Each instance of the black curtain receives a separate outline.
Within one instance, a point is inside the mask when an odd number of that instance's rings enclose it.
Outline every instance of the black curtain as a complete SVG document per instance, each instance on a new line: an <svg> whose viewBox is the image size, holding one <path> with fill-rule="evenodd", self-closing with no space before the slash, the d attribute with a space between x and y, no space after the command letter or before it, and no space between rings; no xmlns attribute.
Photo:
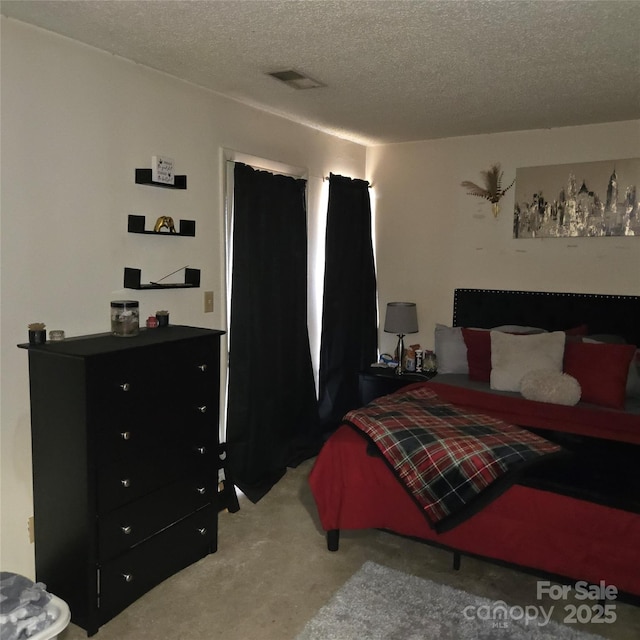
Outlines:
<svg viewBox="0 0 640 640"><path fill-rule="evenodd" d="M345 413L358 405L358 374L377 359L377 322L376 283L372 239L371 211L368 182L331 174L330 178L326 236L324 289L319 380L319 410L321 425L324 432L334 431Z"/></svg>
<svg viewBox="0 0 640 640"><path fill-rule="evenodd" d="M307 227L305 197L306 181L255 169L236 162L234 173L233 259L232 267L227 426L227 465L233 482L255 503L284 475L287 466L295 466L318 452L321 441L317 410L317 403L307 327Z"/></svg>

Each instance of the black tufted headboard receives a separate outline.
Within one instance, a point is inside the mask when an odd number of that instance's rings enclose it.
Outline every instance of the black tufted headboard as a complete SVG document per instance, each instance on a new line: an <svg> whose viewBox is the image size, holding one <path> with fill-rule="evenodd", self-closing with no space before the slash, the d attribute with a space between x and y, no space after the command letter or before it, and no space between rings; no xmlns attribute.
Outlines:
<svg viewBox="0 0 640 640"><path fill-rule="evenodd" d="M547 292L476 289L455 289L454 296L453 326L489 328L507 324L533 326L551 330L563 330L587 324L589 334L614 334L624 337L627 342L640 346L640 296Z"/></svg>

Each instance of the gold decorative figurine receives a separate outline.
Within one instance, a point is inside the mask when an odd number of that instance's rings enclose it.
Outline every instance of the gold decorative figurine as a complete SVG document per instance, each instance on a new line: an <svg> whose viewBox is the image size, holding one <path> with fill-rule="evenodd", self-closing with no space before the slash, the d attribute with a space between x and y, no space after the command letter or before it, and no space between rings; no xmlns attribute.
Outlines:
<svg viewBox="0 0 640 640"><path fill-rule="evenodd" d="M154 227L154 232L160 232L163 228L167 229L169 233L176 233L174 222L172 217L168 216L160 216L157 220Z"/></svg>

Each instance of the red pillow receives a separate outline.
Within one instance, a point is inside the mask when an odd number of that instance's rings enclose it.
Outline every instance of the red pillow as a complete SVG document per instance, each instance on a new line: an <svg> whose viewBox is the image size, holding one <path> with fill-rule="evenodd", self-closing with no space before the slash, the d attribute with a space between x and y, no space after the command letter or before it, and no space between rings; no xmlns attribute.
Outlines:
<svg viewBox="0 0 640 640"><path fill-rule="evenodd" d="M589 325L584 324L565 330L565 334L572 337L579 336L587 336L589 331L588 326Z"/></svg>
<svg viewBox="0 0 640 640"><path fill-rule="evenodd" d="M576 342L567 341L565 345L563 372L570 375L578 380L582 389L581 400L585 402L596 404L612 408L623 409L625 404L626 386L630 363L637 349L634 345L618 344L603 344Z"/></svg>
<svg viewBox="0 0 640 640"><path fill-rule="evenodd" d="M462 333L467 349L467 358L469 370L469 378L473 380L486 382L490 382L491 366L491 339L489 330L470 329L462 328Z"/></svg>

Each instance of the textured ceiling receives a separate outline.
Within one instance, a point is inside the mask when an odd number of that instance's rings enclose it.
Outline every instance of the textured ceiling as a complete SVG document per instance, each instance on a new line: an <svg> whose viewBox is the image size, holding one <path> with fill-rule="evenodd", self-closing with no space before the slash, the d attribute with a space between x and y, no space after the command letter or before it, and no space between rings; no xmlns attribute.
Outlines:
<svg viewBox="0 0 640 640"><path fill-rule="evenodd" d="M516 130L547 128L640 118L640 0L332 0L68 1L1 1L1 14L50 30L285 117L367 145ZM263 74L291 68L322 82L326 87L301 91L290 88Z"/></svg>

